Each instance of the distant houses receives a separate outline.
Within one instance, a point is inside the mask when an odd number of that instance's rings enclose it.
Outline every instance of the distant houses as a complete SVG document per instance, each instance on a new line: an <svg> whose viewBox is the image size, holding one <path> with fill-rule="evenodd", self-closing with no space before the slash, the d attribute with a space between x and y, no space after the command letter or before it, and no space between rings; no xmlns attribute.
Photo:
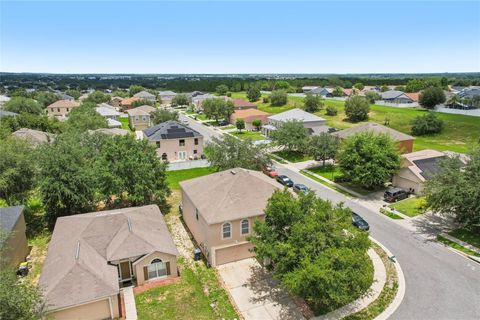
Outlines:
<svg viewBox="0 0 480 320"><path fill-rule="evenodd" d="M153 103L156 102L156 96L153 94L149 92L145 91L141 91L137 93L132 96L135 97L139 99L140 100L148 101Z"/></svg>
<svg viewBox="0 0 480 320"><path fill-rule="evenodd" d="M163 105L171 105L173 100L176 96L177 95L175 92L171 91L160 91L158 97L159 95L160 103Z"/></svg>

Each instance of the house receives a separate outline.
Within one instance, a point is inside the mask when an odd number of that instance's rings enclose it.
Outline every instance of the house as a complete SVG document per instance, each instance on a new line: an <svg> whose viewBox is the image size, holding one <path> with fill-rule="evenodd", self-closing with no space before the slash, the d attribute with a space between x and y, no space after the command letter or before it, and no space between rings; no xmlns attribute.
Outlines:
<svg viewBox="0 0 480 320"><path fill-rule="evenodd" d="M204 93L199 91L193 91L193 92L186 94L188 100L192 103L193 98L198 97L196 96L204 95Z"/></svg>
<svg viewBox="0 0 480 320"><path fill-rule="evenodd" d="M112 97L110 102L112 106L116 108L118 111L121 107L121 104L124 99L124 98L117 96L113 96L115 97Z"/></svg>
<svg viewBox="0 0 480 320"><path fill-rule="evenodd" d="M131 129L138 130L142 130L147 128L151 126L151 113L155 112L158 109L147 105L143 105L145 106L140 106L126 111L129 116L129 124Z"/></svg>
<svg viewBox="0 0 480 320"><path fill-rule="evenodd" d="M135 97L129 97L131 98L126 98L121 101L120 104L121 111L126 110L133 108L133 103L140 100L139 98Z"/></svg>
<svg viewBox="0 0 480 320"><path fill-rule="evenodd" d="M439 170L439 162L446 157L445 153L433 150L426 149L420 151L404 154L402 156L401 168L398 173L393 176L392 183L394 186L409 190L417 194L421 194L424 187L424 182L440 171Z"/></svg>
<svg viewBox="0 0 480 320"><path fill-rule="evenodd" d="M25 206L14 206L10 207L6 207L0 208L0 229L2 233L6 233L6 237L0 237L0 247L2 250L2 262L12 266L17 266L22 262L24 262L29 253L29 250L26 235L26 227L24 215Z"/></svg>
<svg viewBox="0 0 480 320"><path fill-rule="evenodd" d="M47 112L48 116L53 117L62 118L66 118L71 110L74 108L79 106L80 104L77 102L69 100L59 100L47 106Z"/></svg>
<svg viewBox="0 0 480 320"><path fill-rule="evenodd" d="M137 93L132 96L135 97L141 100L152 102L156 102L156 97L155 95L150 93L150 92L145 91L141 91Z"/></svg>
<svg viewBox="0 0 480 320"><path fill-rule="evenodd" d="M381 95L381 100L388 102L399 104L400 103L414 103L413 99L403 92L402 91L394 90L387 90L389 91L382 92Z"/></svg>
<svg viewBox="0 0 480 320"><path fill-rule="evenodd" d="M257 105L254 104L254 103L241 99L232 99L232 102L234 105L235 110L252 109L257 109Z"/></svg>
<svg viewBox="0 0 480 320"><path fill-rule="evenodd" d="M54 138L53 134L37 130L35 130L27 128L22 128L12 133L13 137L25 140L34 146L37 146L44 143L48 143L53 142Z"/></svg>
<svg viewBox="0 0 480 320"><path fill-rule="evenodd" d="M118 121L119 116L120 118L121 113L120 113L112 106L105 103L100 103L102 104L97 104L96 111L98 113L107 120L108 126L110 128L120 128L122 123Z"/></svg>
<svg viewBox="0 0 480 320"><path fill-rule="evenodd" d="M129 134L129 131L124 129L116 128L98 128L100 129L93 130L89 130L89 132L100 133L108 135L116 135L123 136Z"/></svg>
<svg viewBox="0 0 480 320"><path fill-rule="evenodd" d="M175 97L177 95L175 92L171 91L160 91L159 94L159 96L161 104L166 105L171 105L172 101Z"/></svg>
<svg viewBox="0 0 480 320"><path fill-rule="evenodd" d="M215 266L248 258L253 256L252 245L246 238L252 234L254 220L264 218L264 211L268 200L272 195L274 191L282 189L282 186L262 173L257 171L248 170L241 168L236 168L181 182L182 202L181 206L183 219L199 246L210 265Z"/></svg>
<svg viewBox="0 0 480 320"><path fill-rule="evenodd" d="M267 124L262 127L262 131L264 135L269 136L271 132L275 130L285 122L290 121L299 121L303 123L304 127L308 129L310 135L315 135L321 132L327 132L329 127L325 125L326 120L322 118L298 108L296 108L274 115L270 116L266 119L268 119Z"/></svg>
<svg viewBox="0 0 480 320"><path fill-rule="evenodd" d="M351 136L363 132L373 132L377 134L385 134L389 135L392 139L398 143L399 148L402 153L407 153L412 152L413 148L414 137L403 133L393 129L374 122L368 122L368 123L357 125L347 129L342 130L332 133L334 135L338 137L342 140L346 139Z"/></svg>
<svg viewBox="0 0 480 320"><path fill-rule="evenodd" d="M234 112L231 116L230 119L230 123L235 124L238 119L241 119L245 121L245 129L250 130L252 130L257 129L253 126L252 122L257 119L261 121L262 125L267 124L268 122L268 116L271 114L255 109L251 108L253 109L235 110Z"/></svg>
<svg viewBox="0 0 480 320"><path fill-rule="evenodd" d="M6 102L10 101L12 99L9 97L4 95L0 95L0 108L4 106Z"/></svg>
<svg viewBox="0 0 480 320"><path fill-rule="evenodd" d="M334 96L332 94L333 89L329 88L318 87L313 89L308 92L309 93L316 95L318 95L325 98L326 97L330 97Z"/></svg>
<svg viewBox="0 0 480 320"><path fill-rule="evenodd" d="M173 161L182 160L195 159L200 158L203 154L203 136L198 132L185 125L175 121L167 121L143 130L144 138L148 139L149 143L156 145L157 149L157 155L163 160Z"/></svg>
<svg viewBox="0 0 480 320"><path fill-rule="evenodd" d="M61 100L65 100L74 101L75 99L74 97L64 93L59 93L58 95Z"/></svg>
<svg viewBox="0 0 480 320"><path fill-rule="evenodd" d="M412 101L413 102L418 102L419 100L419 98L420 92L414 92L410 93L405 93L405 95L407 95Z"/></svg>
<svg viewBox="0 0 480 320"><path fill-rule="evenodd" d="M148 283L153 285L158 283L158 280L178 277L176 260L178 252L167 227L162 214L156 204L141 207L137 207L59 217L56 222L39 282L39 287L43 292L47 307L48 316L57 319L97 320L104 319L115 319L122 317L119 298L121 286L140 286Z"/></svg>
<svg viewBox="0 0 480 320"><path fill-rule="evenodd" d="M211 94L202 94L200 95L199 95L192 97L192 104L198 109L202 109L202 104L205 100L210 99L221 98ZM225 100L225 97L222 97L224 98Z"/></svg>
<svg viewBox="0 0 480 320"><path fill-rule="evenodd" d="M18 114L13 112L8 111L1 109L0 110L0 119L1 117L12 116L18 116Z"/></svg>
<svg viewBox="0 0 480 320"><path fill-rule="evenodd" d="M317 86L303 86L302 89L303 93L307 93L310 92L315 89L320 88Z"/></svg>

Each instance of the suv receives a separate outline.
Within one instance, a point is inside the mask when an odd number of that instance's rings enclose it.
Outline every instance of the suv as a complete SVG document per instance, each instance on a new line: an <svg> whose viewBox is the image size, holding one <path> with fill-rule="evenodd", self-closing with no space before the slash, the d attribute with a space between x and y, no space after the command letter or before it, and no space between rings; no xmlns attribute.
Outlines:
<svg viewBox="0 0 480 320"><path fill-rule="evenodd" d="M283 185L287 186L288 187L292 187L294 184L292 180L288 177L284 175L280 175L276 177L276 180Z"/></svg>
<svg viewBox="0 0 480 320"><path fill-rule="evenodd" d="M384 192L384 201L389 202L396 202L401 200L406 199L409 197L409 193L406 191L402 189L398 188L391 188Z"/></svg>
<svg viewBox="0 0 480 320"><path fill-rule="evenodd" d="M266 166L265 168L264 166L263 172L268 176L272 178L274 178L278 176L278 174L272 167L268 166Z"/></svg>

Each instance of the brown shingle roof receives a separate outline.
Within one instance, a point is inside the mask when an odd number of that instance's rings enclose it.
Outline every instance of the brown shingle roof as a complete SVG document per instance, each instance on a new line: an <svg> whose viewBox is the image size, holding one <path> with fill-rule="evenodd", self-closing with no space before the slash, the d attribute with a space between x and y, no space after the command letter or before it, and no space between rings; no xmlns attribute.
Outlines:
<svg viewBox="0 0 480 320"><path fill-rule="evenodd" d="M80 104L78 102L69 100L59 100L55 102L46 107L49 109L54 108L71 108L78 107Z"/></svg>
<svg viewBox="0 0 480 320"><path fill-rule="evenodd" d="M157 109L151 106L145 105L144 105L126 111L129 115L133 116L138 115L150 115L150 113L151 113L157 110Z"/></svg>
<svg viewBox="0 0 480 320"><path fill-rule="evenodd" d="M257 106L255 104L245 100L241 99L233 99L232 101L235 107L242 107L253 108L257 108Z"/></svg>
<svg viewBox="0 0 480 320"><path fill-rule="evenodd" d="M405 93L407 96L415 102L418 102L419 98L419 92L415 92L413 93Z"/></svg>
<svg viewBox="0 0 480 320"><path fill-rule="evenodd" d="M201 177L181 182L180 185L182 189L197 208L208 224L212 224L244 218L262 215L268 200L275 190L281 189L282 186L262 173L257 171L248 170L241 168L237 168L228 170Z"/></svg>
<svg viewBox="0 0 480 320"><path fill-rule="evenodd" d="M337 136L342 139L344 139L352 135L362 132L367 132L369 131L380 134L381 133L385 133L389 135L393 139L397 141L401 141L412 140L415 138L411 136L390 128L374 122L368 122L368 123L357 125L353 127L332 133L332 134Z"/></svg>
<svg viewBox="0 0 480 320"><path fill-rule="evenodd" d="M253 116L268 116L271 114L255 109L244 109L242 110L235 110L234 113L235 117L241 119Z"/></svg>
<svg viewBox="0 0 480 320"><path fill-rule="evenodd" d="M136 101L141 100L137 97L129 97L131 98L126 98L121 101L120 104L123 106L129 106Z"/></svg>
<svg viewBox="0 0 480 320"><path fill-rule="evenodd" d="M89 213L58 218L56 223L39 283L47 303L51 309L56 309L71 306L119 293L117 267L108 264L108 262L125 258L139 257L157 251L174 255L178 254L161 212L155 204L147 206Z"/></svg>

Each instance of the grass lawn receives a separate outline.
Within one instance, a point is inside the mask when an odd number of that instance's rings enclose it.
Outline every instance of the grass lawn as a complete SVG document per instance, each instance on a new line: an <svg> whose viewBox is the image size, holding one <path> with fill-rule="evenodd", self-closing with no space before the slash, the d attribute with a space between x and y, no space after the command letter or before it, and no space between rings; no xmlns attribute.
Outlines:
<svg viewBox="0 0 480 320"><path fill-rule="evenodd" d="M221 130L226 130L235 129L236 127L237 126L231 124L223 127L220 127Z"/></svg>
<svg viewBox="0 0 480 320"><path fill-rule="evenodd" d="M480 254L479 254L460 245L455 242L449 240L439 235L437 237L437 241L441 242L442 243L447 246L451 246L450 247L463 252L469 255L480 257Z"/></svg>
<svg viewBox="0 0 480 320"><path fill-rule="evenodd" d="M309 156L297 151L275 151L277 152L273 152L273 154L291 162L300 162L309 160L313 160L313 157Z"/></svg>
<svg viewBox="0 0 480 320"><path fill-rule="evenodd" d="M274 114L280 113L294 108L302 108L303 104L303 98L299 97L288 97L287 105L281 106L273 106L269 103L263 103L263 97L268 97L268 94L262 94L261 98L258 101L254 102L258 107L259 110L269 113ZM231 97L235 99L235 98L242 99L249 101L246 96L246 92L234 92Z"/></svg>
<svg viewBox="0 0 480 320"><path fill-rule="evenodd" d="M480 138L480 119L477 117L461 115L441 113L436 113L437 116L444 121L444 129L441 133L433 135L415 137L414 150L430 149L441 150L449 150L464 153L468 151ZM390 121L390 125L392 128L407 134L411 134L411 121L418 116L426 114L427 111L415 108L399 108L375 105L372 105L368 120L383 124L387 117ZM325 108L315 114L326 119L328 125L343 129L358 125L345 120L344 105L344 101L328 100L324 100L325 106L330 105L338 108L338 114L335 116L329 116L325 114Z"/></svg>
<svg viewBox="0 0 480 320"><path fill-rule="evenodd" d="M475 232L474 230L471 230L467 228L460 228L449 232L449 236L450 235L470 244L471 245L480 248L480 234Z"/></svg>
<svg viewBox="0 0 480 320"><path fill-rule="evenodd" d="M323 177L332 181L337 177L339 177L342 175L340 171L339 167L331 164L327 164L324 166L322 166L311 168L309 170Z"/></svg>
<svg viewBox="0 0 480 320"><path fill-rule="evenodd" d="M131 130L129 125L129 121L128 117L124 118L126 117L120 117L119 120L120 123L121 121L121 128L129 131L134 131L132 130Z"/></svg>
<svg viewBox="0 0 480 320"><path fill-rule="evenodd" d="M209 119L205 114L198 114L196 117L197 120L211 120L213 119ZM195 119L195 116L194 117Z"/></svg>
<svg viewBox="0 0 480 320"><path fill-rule="evenodd" d="M356 196L344 190L337 187L337 186L320 179L304 170L301 170L300 173L307 177L308 177L330 188L349 197L356 197Z"/></svg>
<svg viewBox="0 0 480 320"><path fill-rule="evenodd" d="M135 297L138 319L237 319L239 318L229 301L228 296L218 282L216 273L216 269L203 266L199 266L194 270L188 267L182 268L181 281L175 284L155 288L141 293ZM183 265L180 259L179 265Z"/></svg>
<svg viewBox="0 0 480 320"><path fill-rule="evenodd" d="M190 179L210 174L215 172L213 168L209 167L205 167L203 168L196 168L181 170L171 171L167 171L167 182L170 187L175 190L179 190L179 182Z"/></svg>
<svg viewBox="0 0 480 320"><path fill-rule="evenodd" d="M241 139L246 140L244 139L257 140L264 140L267 138L264 136L259 132L255 131L245 131L245 130L240 132L236 131L230 132L228 133L231 134Z"/></svg>
<svg viewBox="0 0 480 320"><path fill-rule="evenodd" d="M37 284L39 279L46 255L47 255L48 245L51 238L51 234L46 231L44 233L33 236L28 239L28 245L32 247L30 254L31 268L28 275L26 279L35 285Z"/></svg>
<svg viewBox="0 0 480 320"><path fill-rule="evenodd" d="M414 217L425 212L426 208L425 207L425 198L423 197L410 197L410 198L400 201L389 206L392 208L410 217Z"/></svg>
<svg viewBox="0 0 480 320"><path fill-rule="evenodd" d="M381 213L387 216L392 219L396 220L400 220L403 219L402 217L396 214L390 210L388 209L380 208L380 213Z"/></svg>

